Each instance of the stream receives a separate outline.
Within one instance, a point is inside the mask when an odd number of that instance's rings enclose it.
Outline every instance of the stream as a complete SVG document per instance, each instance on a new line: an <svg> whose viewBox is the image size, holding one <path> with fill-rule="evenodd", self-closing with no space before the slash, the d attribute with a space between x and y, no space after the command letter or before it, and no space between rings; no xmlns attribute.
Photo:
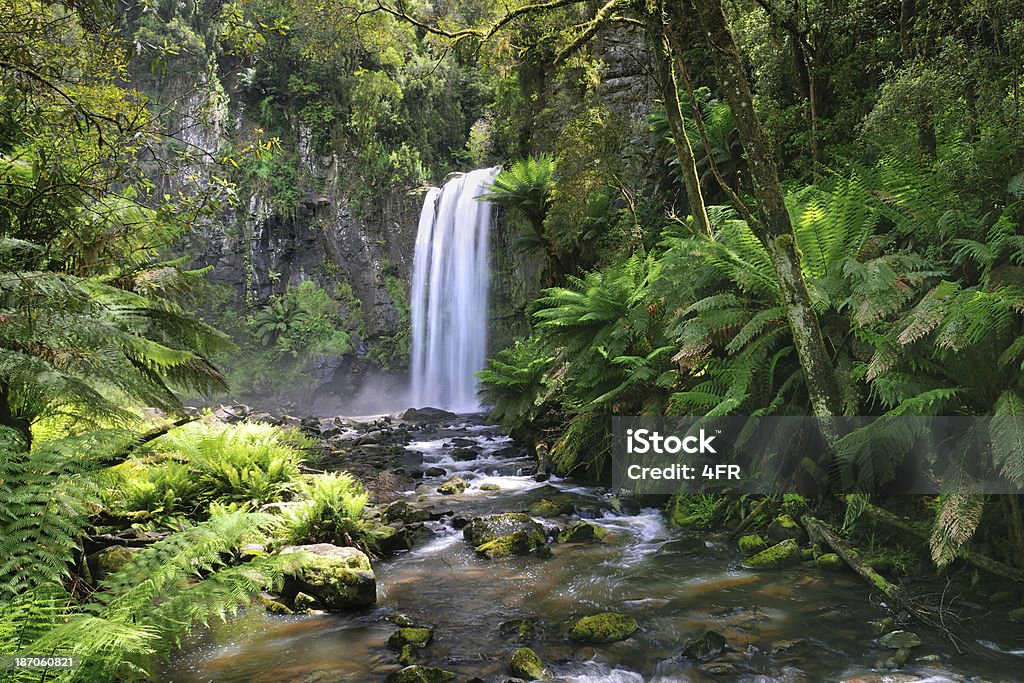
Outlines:
<svg viewBox="0 0 1024 683"><path fill-rule="evenodd" d="M949 643L923 627L912 628L924 641L898 673L874 668L888 654L874 643L877 636L870 622L886 615L870 602L868 589L854 574L824 573L812 567L756 572L743 569L734 543L724 541L686 542L682 531L670 529L659 510L621 508L606 490L556 479L541 483L526 475L534 464L497 429L481 424L479 416L465 416L451 423L416 432L406 448L423 453L423 467L443 467L446 476L426 477L404 497L413 505L452 514L427 524L433 536L391 559L375 562L378 601L376 607L357 613L275 616L255 608L203 634L165 669L162 679L175 682L248 681L256 683L313 683L319 681L379 681L400 666L386 640L398 629L388 618L398 613L434 627L434 640L420 652L418 663L457 672L457 680L507 681L509 653L520 647L499 635L499 624L515 617L537 618L540 632L530 644L557 680L570 682L723 681L846 681L853 683L1024 680L1024 629L992 615L966 595L956 605L985 626L967 654L957 656ZM552 558L521 557L492 561L477 557L454 520L499 512L526 510L532 502L560 493L574 502L577 514L609 531L602 543L552 544ZM604 611L620 611L635 617L641 629L628 640L600 646L573 644L565 635L576 618ZM684 642L710 628L726 637L730 650L710 663L693 662L680 655ZM468 462L452 460L451 440L457 436L480 445L480 456ZM443 496L436 492L437 485L455 473L471 484L463 494ZM566 517L540 520L547 527L566 523Z"/></svg>

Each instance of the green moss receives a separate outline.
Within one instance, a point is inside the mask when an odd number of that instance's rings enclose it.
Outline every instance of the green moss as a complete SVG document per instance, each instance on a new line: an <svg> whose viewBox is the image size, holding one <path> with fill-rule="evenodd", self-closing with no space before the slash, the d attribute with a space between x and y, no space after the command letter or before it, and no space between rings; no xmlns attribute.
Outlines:
<svg viewBox="0 0 1024 683"><path fill-rule="evenodd" d="M597 643L607 643L623 640L630 637L638 628L636 620L629 616L620 613L608 612L582 618L573 625L569 633L570 639L578 642Z"/></svg>
<svg viewBox="0 0 1024 683"><path fill-rule="evenodd" d="M468 487L468 483L459 477L456 476L449 479L443 483L437 488L437 492L443 495L452 495L461 493Z"/></svg>
<svg viewBox="0 0 1024 683"><path fill-rule="evenodd" d="M575 506L571 501L558 499L544 498L530 505L528 509L528 513L533 516L540 517L552 517L571 514L574 510Z"/></svg>
<svg viewBox="0 0 1024 683"><path fill-rule="evenodd" d="M477 555L490 559L497 559L517 555L525 555L545 545L543 540L525 531L518 531L510 535L502 536L475 547Z"/></svg>
<svg viewBox="0 0 1024 683"><path fill-rule="evenodd" d="M818 556L815 560L815 563L818 568L829 571L843 571L846 566L843 560L836 553L827 553Z"/></svg>
<svg viewBox="0 0 1024 683"><path fill-rule="evenodd" d="M768 540L775 543L778 543L788 539L793 539L798 544L804 544L808 540L806 531L788 515L783 514L776 518L769 526L767 532Z"/></svg>
<svg viewBox="0 0 1024 683"><path fill-rule="evenodd" d="M1008 615L1011 620L1018 623L1024 623L1024 606L1010 611Z"/></svg>
<svg viewBox="0 0 1024 683"><path fill-rule="evenodd" d="M532 641L537 635L537 626L535 620L524 618L516 618L503 622L499 627L499 633L504 637L508 638L514 642L521 643L526 643Z"/></svg>
<svg viewBox="0 0 1024 683"><path fill-rule="evenodd" d="M549 678L548 672L544 669L543 662L535 651L528 647L524 647L514 652L511 657L509 666L511 673L515 676L528 680L545 680Z"/></svg>
<svg viewBox="0 0 1024 683"><path fill-rule="evenodd" d="M431 629L422 627L403 627L393 634L388 641L389 646L399 651L406 646L411 646L420 648L425 646L432 640L432 633Z"/></svg>
<svg viewBox="0 0 1024 683"><path fill-rule="evenodd" d="M748 557L755 555L768 548L766 541L761 536L754 534L749 534L741 537L738 541L738 546L740 551L743 556Z"/></svg>
<svg viewBox="0 0 1024 683"><path fill-rule="evenodd" d="M475 547L500 537L510 535L522 530L536 539L538 544L543 543L546 539L543 528L528 515L523 513L503 513L473 518L463 530L463 537Z"/></svg>
<svg viewBox="0 0 1024 683"><path fill-rule="evenodd" d="M386 679L387 683L445 683L455 679L455 674L435 667L429 667L413 665L392 673L388 675Z"/></svg>
<svg viewBox="0 0 1024 683"><path fill-rule="evenodd" d="M580 520L558 533L558 543L572 543L579 542L600 541L609 533L604 529L591 523Z"/></svg>
<svg viewBox="0 0 1024 683"><path fill-rule="evenodd" d="M799 563L801 559L800 547L792 539L788 539L762 551L744 561L745 567L759 569L784 567Z"/></svg>

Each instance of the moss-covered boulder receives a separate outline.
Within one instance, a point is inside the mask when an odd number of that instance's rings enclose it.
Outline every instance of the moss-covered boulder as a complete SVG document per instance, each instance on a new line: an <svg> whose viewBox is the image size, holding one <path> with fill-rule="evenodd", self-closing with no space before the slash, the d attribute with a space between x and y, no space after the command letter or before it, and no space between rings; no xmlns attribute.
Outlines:
<svg viewBox="0 0 1024 683"><path fill-rule="evenodd" d="M117 573L127 566L142 549L118 545L114 545L103 549L89 556L87 560L88 566L94 580L101 581L113 574Z"/></svg>
<svg viewBox="0 0 1024 683"><path fill-rule="evenodd" d="M768 544L760 535L754 534L748 534L739 538L738 543L739 550L744 557L750 557L759 553L768 548Z"/></svg>
<svg viewBox="0 0 1024 683"><path fill-rule="evenodd" d="M444 482L437 488L437 492L443 495L452 495L462 493L470 485L459 476L453 476Z"/></svg>
<svg viewBox="0 0 1024 683"><path fill-rule="evenodd" d="M1019 623L1024 623L1024 606L1010 611L1008 615L1010 620Z"/></svg>
<svg viewBox="0 0 1024 683"><path fill-rule="evenodd" d="M460 447L452 449L450 454L452 459L462 462L475 460L478 456L478 450L473 447Z"/></svg>
<svg viewBox="0 0 1024 683"><path fill-rule="evenodd" d="M499 625L499 632L501 636L510 640L516 643L526 643L530 642L536 638L538 634L538 628L535 620L526 618L515 618L505 621Z"/></svg>
<svg viewBox="0 0 1024 683"><path fill-rule="evenodd" d="M399 664L403 666L409 666L415 663L416 660L417 648L411 645L406 645L401 648L398 658Z"/></svg>
<svg viewBox="0 0 1024 683"><path fill-rule="evenodd" d="M259 598L259 604L261 604L268 613L280 615L290 615L294 614L293 610L281 602L268 595L261 595Z"/></svg>
<svg viewBox="0 0 1024 683"><path fill-rule="evenodd" d="M430 520L430 513L426 510L415 508L402 499L391 503L385 508L382 514L382 520L387 524L391 524L397 522L404 524L408 524Z"/></svg>
<svg viewBox="0 0 1024 683"><path fill-rule="evenodd" d="M295 596L292 601L294 607L294 611L300 613L309 613L323 610L323 605L316 597L300 591Z"/></svg>
<svg viewBox="0 0 1024 683"><path fill-rule="evenodd" d="M573 502L563 497L554 497L552 498L543 498L530 505L527 511L530 515L537 517L553 517L572 514L575 508Z"/></svg>
<svg viewBox="0 0 1024 683"><path fill-rule="evenodd" d="M844 571L846 568L845 562L836 553L825 553L827 554L822 554L815 558L815 563L818 568L828 571Z"/></svg>
<svg viewBox="0 0 1024 683"><path fill-rule="evenodd" d="M419 648L425 647L432 640L432 630L425 627L402 627L389 638L388 643L390 647L396 650L400 650L406 646L411 646Z"/></svg>
<svg viewBox="0 0 1024 683"><path fill-rule="evenodd" d="M511 535L521 531L543 543L547 540L543 528L528 515L521 513L504 513L472 518L463 529L464 538L476 547L501 537Z"/></svg>
<svg viewBox="0 0 1024 683"><path fill-rule="evenodd" d="M314 544L301 546L287 546L279 552L287 561L284 570L285 581L283 595L291 601L300 591L317 598L325 610L338 611L368 606L376 603L376 581L368 557L356 548L335 546L330 544Z"/></svg>
<svg viewBox="0 0 1024 683"><path fill-rule="evenodd" d="M502 487L492 482L487 482L479 486L480 490L485 491L491 492L496 491L500 491Z"/></svg>
<svg viewBox="0 0 1024 683"><path fill-rule="evenodd" d="M795 521L788 515L779 515L769 526L767 532L768 540L773 543L777 544L786 540L793 540L799 545L807 544L808 538L807 533L800 524Z"/></svg>
<svg viewBox="0 0 1024 683"><path fill-rule="evenodd" d="M374 549L386 555L392 555L398 552L411 549L414 544L413 534L408 529L399 523L395 525L386 525L382 524L374 526L370 529L369 533Z"/></svg>
<svg viewBox="0 0 1024 683"><path fill-rule="evenodd" d="M577 621L572 627L569 633L569 638L574 641L586 643L608 643L627 639L639 628L635 619L625 614L611 612L607 612L585 617Z"/></svg>
<svg viewBox="0 0 1024 683"><path fill-rule="evenodd" d="M921 638L916 634L912 632L903 630L897 630L885 634L878 639L878 645L884 648L897 650L914 648L922 644Z"/></svg>
<svg viewBox="0 0 1024 683"><path fill-rule="evenodd" d="M537 653L529 647L523 647L513 653L510 659L509 666L511 673L515 676L523 679L532 681L537 680L546 680L550 678L549 674L545 669L542 661Z"/></svg>
<svg viewBox="0 0 1024 683"><path fill-rule="evenodd" d="M698 661L706 661L714 658L721 654L726 648L727 644L726 638L722 635L714 631L708 630L701 635L686 642L683 649L683 655L690 659Z"/></svg>
<svg viewBox="0 0 1024 683"><path fill-rule="evenodd" d="M391 673L386 678L387 683L445 683L455 679L455 674L436 667L431 667L416 665L412 665Z"/></svg>
<svg viewBox="0 0 1024 683"><path fill-rule="evenodd" d="M559 543L571 543L600 541L609 533L604 529L592 523L584 521L577 521L557 534L557 539Z"/></svg>
<svg viewBox="0 0 1024 683"><path fill-rule="evenodd" d="M489 559L498 559L515 555L526 555L538 549L547 547L544 537L524 531L518 531L514 533L493 539L474 548L477 555ZM538 556L544 556L547 554L542 552Z"/></svg>
<svg viewBox="0 0 1024 683"><path fill-rule="evenodd" d="M748 568L759 569L779 568L798 564L802 558L799 546L793 539L787 539L746 559L743 564Z"/></svg>

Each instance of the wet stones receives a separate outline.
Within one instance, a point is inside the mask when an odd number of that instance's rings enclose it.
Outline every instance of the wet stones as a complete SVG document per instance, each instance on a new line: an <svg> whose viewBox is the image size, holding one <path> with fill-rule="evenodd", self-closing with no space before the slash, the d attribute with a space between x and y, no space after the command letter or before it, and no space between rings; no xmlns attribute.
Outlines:
<svg viewBox="0 0 1024 683"><path fill-rule="evenodd" d="M437 492L443 495L453 495L461 493L470 485L460 477L456 476L453 476L440 485L437 489Z"/></svg>
<svg viewBox="0 0 1024 683"><path fill-rule="evenodd" d="M416 508L412 507L409 503L403 500L399 500L391 503L383 510L382 517L383 521L388 524L396 522L400 522L404 524L408 524L426 521L430 519L430 513L426 510Z"/></svg>
<svg viewBox="0 0 1024 683"><path fill-rule="evenodd" d="M575 508L574 504L569 500L565 498L542 498L529 506L527 511L530 515L540 517L552 517L572 514Z"/></svg>
<svg viewBox="0 0 1024 683"><path fill-rule="evenodd" d="M546 680L550 678L550 674L545 669L542 661L537 653L529 647L524 647L515 651L510 658L509 667L510 671L513 675L526 680Z"/></svg>
<svg viewBox="0 0 1024 683"><path fill-rule="evenodd" d="M569 638L574 641L584 643L609 643L627 639L639 628L635 619L627 615L613 612L607 612L581 618L570 629Z"/></svg>
<svg viewBox="0 0 1024 683"><path fill-rule="evenodd" d="M711 630L707 630L700 636L687 641L682 652L686 658L698 661L707 661L715 658L725 651L727 644L726 638L719 633Z"/></svg>
<svg viewBox="0 0 1024 683"><path fill-rule="evenodd" d="M808 542L808 535L801 525L796 522L788 515L779 515L769 526L767 530L768 541L777 544L787 540L792 540L798 545L802 545Z"/></svg>
<svg viewBox="0 0 1024 683"><path fill-rule="evenodd" d="M464 538L470 542L479 556L489 559L497 559L517 555L535 554L540 557L550 556L550 552L543 527L524 513L506 513L474 518L463 528Z"/></svg>
<svg viewBox="0 0 1024 683"><path fill-rule="evenodd" d="M759 553L768 548L768 544L760 535L754 534L749 534L739 538L738 543L739 550L744 557L750 557Z"/></svg>
<svg viewBox="0 0 1024 683"><path fill-rule="evenodd" d="M586 521L577 521L557 534L557 541L560 543L573 543L601 541L608 533L605 529Z"/></svg>
<svg viewBox="0 0 1024 683"><path fill-rule="evenodd" d="M888 649L907 649L916 647L922 644L921 638L915 633L903 630L897 630L888 633L880 637L877 642L879 646Z"/></svg>
<svg viewBox="0 0 1024 683"><path fill-rule="evenodd" d="M802 558L800 549L795 540L787 539L748 558L743 562L744 566L753 569L766 569L786 567L798 564Z"/></svg>
<svg viewBox="0 0 1024 683"><path fill-rule="evenodd" d="M455 674L436 667L429 667L416 665L412 665L390 674L386 678L387 683L445 683L455 679Z"/></svg>
<svg viewBox="0 0 1024 683"><path fill-rule="evenodd" d="M313 544L301 546L289 546L282 549L280 554L294 561L284 570L285 582L282 597L292 602L300 592L312 597L325 609L331 611L349 610L376 604L376 580L368 557L356 548L335 546L330 544Z"/></svg>
<svg viewBox="0 0 1024 683"><path fill-rule="evenodd" d="M538 627L535 620L527 618L515 618L505 621L499 625L499 632L501 636L515 643L528 643L533 641L538 635Z"/></svg>

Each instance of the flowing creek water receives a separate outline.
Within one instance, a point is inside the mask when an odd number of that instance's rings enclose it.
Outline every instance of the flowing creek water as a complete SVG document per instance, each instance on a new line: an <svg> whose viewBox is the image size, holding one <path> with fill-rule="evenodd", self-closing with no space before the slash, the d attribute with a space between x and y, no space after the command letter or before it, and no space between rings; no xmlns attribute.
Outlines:
<svg viewBox="0 0 1024 683"><path fill-rule="evenodd" d="M953 646L925 628L914 628L924 641L899 673L872 669L885 655L869 622L885 615L870 603L868 590L858 577L803 568L756 572L743 569L733 543L709 541L695 547L655 509L618 510L607 490L555 479L541 484L526 474L533 463L502 434L471 416L434 429L416 432L408 448L424 454L423 466L445 468L446 477L428 477L404 496L412 505L453 513L427 525L433 534L412 550L375 563L379 601L374 608L355 613L275 617L255 608L205 634L164 672L164 679L177 682L248 681L255 683L312 683L316 681L378 681L399 667L386 641L398 628L387 619L399 612L434 628L434 640L420 653L419 662L457 672L457 681L507 681L509 654L519 646L499 635L499 624L514 617L538 618L540 633L532 644L557 680L574 682L717 681L833 681L902 683L912 681L1024 681L1024 629L986 614L967 597L961 608L984 618L984 644L976 643L969 654L952 656ZM520 511L556 491L575 502L577 513L610 531L603 543L552 545L552 558L518 557L494 561L478 558L452 520L499 512ZM641 629L628 640L598 647L571 643L565 635L576 618L603 611L620 611L636 617ZM731 650L708 666L681 657L682 643L710 628L726 636ZM480 444L481 456L469 462L452 460L451 439L458 437ZM437 495L436 486L455 472L471 484L462 495ZM567 522L565 517L541 520L546 527Z"/></svg>

